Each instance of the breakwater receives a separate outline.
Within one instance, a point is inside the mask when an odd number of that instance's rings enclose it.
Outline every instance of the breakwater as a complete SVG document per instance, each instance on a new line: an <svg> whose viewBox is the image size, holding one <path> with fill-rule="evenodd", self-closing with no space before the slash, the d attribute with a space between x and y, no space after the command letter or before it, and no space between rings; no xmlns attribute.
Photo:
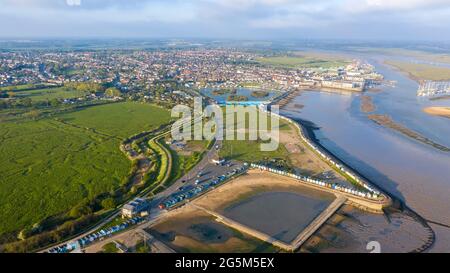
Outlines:
<svg viewBox="0 0 450 273"><path fill-rule="evenodd" d="M277 116L279 118L284 120L293 125L297 128L299 135L303 142L334 169L343 175L353 183L359 186L370 193L377 198L381 200L385 199L387 200L391 198L384 193L383 193L373 185L361 176L346 166L336 158L325 150L320 145L316 145L314 141L310 139L308 132L304 129L305 128L289 118L267 110L267 106L270 106L275 100L273 102L267 105L260 105L260 110L268 114Z"/></svg>

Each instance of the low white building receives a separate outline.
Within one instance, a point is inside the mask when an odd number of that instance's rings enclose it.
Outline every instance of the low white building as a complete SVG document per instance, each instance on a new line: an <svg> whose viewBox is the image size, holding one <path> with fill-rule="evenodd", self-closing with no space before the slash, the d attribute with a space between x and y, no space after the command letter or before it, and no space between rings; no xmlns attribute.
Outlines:
<svg viewBox="0 0 450 273"><path fill-rule="evenodd" d="M122 217L124 217L131 218L136 216L148 208L149 204L148 204L147 200L140 198L135 198L134 200L124 205L122 209Z"/></svg>

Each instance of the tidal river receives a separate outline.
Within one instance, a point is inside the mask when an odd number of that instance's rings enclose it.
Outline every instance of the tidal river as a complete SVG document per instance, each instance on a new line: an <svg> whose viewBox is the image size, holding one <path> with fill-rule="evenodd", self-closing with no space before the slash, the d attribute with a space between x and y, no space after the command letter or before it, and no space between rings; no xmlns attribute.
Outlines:
<svg viewBox="0 0 450 273"><path fill-rule="evenodd" d="M410 207L427 220L450 226L450 153L441 151L431 146L418 142L390 129L379 126L369 119L366 114L360 111L361 95L357 94L344 94L313 91L305 91L295 98L281 110L281 113L295 120L305 120L313 123L318 129L314 131L316 137L322 145L350 166L391 194L401 199ZM422 112L422 108L430 105L450 106L450 99L432 102L427 99L415 97L418 84L401 73L374 60L378 72L382 73L387 80L397 80L396 87L383 86L379 92L368 91L365 95L371 96L373 101L377 108L374 113L389 115L395 121L440 144L450 147L450 119L440 117L430 116ZM431 251L441 251L450 252L450 228L430 224L436 234L436 241Z"/></svg>

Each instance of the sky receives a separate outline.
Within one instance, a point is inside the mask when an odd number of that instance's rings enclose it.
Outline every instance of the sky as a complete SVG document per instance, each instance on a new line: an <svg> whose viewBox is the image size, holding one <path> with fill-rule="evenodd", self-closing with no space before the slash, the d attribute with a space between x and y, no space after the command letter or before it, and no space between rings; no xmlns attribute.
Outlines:
<svg viewBox="0 0 450 273"><path fill-rule="evenodd" d="M131 38L192 38L263 39L356 39L401 40L450 40L450 0L0 0L0 38Z"/></svg>

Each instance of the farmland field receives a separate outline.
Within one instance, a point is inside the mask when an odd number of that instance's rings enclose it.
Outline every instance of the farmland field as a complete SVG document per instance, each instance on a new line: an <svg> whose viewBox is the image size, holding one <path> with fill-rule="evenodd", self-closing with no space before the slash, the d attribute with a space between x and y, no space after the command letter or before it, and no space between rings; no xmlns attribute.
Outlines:
<svg viewBox="0 0 450 273"><path fill-rule="evenodd" d="M385 62L388 64L408 74L412 78L416 80L424 80L441 81L445 81L450 80L450 68L426 64L421 64L399 61L390 60Z"/></svg>
<svg viewBox="0 0 450 273"><path fill-rule="evenodd" d="M265 57L257 59L258 62L265 64L276 66L292 68L320 68L318 67L326 68L330 68L343 66L349 63L344 60L334 58L330 58L326 56L321 57L319 56L306 56L297 55L295 56L287 56Z"/></svg>
<svg viewBox="0 0 450 273"><path fill-rule="evenodd" d="M75 90L68 90L62 87L57 87L53 88L46 88L31 90L23 90L14 91L14 96L18 98L29 98L36 102L40 102L55 99L65 99L81 97L87 94L86 92Z"/></svg>
<svg viewBox="0 0 450 273"><path fill-rule="evenodd" d="M36 121L3 122L0 128L0 174L0 209L2 216L0 223L0 234L16 231L26 226L30 226L50 216L64 212L85 199L90 199L100 193L107 192L117 188L129 173L131 164L118 148L121 140L135 133L156 128L170 121L170 113L164 109L147 104L125 102L91 107L75 112L60 115L54 119L44 119Z"/></svg>

